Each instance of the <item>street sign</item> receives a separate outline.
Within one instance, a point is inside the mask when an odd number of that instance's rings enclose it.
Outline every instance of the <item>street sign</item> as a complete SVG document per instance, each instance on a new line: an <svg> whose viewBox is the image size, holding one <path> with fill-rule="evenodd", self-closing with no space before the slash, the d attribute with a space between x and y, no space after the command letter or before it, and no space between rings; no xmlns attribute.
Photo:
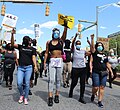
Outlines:
<svg viewBox="0 0 120 110"><path fill-rule="evenodd" d="M102 42L104 46L104 50L109 51L109 38L98 37L97 42Z"/></svg>

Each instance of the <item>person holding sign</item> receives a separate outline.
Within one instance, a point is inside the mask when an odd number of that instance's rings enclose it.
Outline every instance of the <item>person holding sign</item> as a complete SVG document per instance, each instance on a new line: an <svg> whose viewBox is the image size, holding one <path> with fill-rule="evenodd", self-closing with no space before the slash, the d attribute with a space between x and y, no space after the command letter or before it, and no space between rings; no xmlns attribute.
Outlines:
<svg viewBox="0 0 120 110"><path fill-rule="evenodd" d="M56 80L56 91L54 101L55 103L59 103L59 91L61 83L61 79L63 68L63 62L62 58L63 48L63 42L65 41L67 32L67 28L65 26L64 29L62 37L60 39L60 30L56 28L55 27L52 31L52 39L51 41L47 41L46 46L46 50L44 60L44 70L46 70L46 64L47 58L49 54L50 51L50 57L49 68L48 79L49 77L48 88L48 93L49 91L48 96L49 94L48 99L48 106L52 106L53 104L53 93L54 83Z"/></svg>

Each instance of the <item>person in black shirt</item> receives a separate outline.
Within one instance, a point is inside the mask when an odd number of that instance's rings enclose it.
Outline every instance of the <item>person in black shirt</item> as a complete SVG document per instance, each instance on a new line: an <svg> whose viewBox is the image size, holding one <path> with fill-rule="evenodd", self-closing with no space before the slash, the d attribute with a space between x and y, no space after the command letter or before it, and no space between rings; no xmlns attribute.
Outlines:
<svg viewBox="0 0 120 110"><path fill-rule="evenodd" d="M42 78L42 74L44 69L44 59L45 51L43 51L39 54L40 60L41 58L40 69L40 78Z"/></svg>
<svg viewBox="0 0 120 110"><path fill-rule="evenodd" d="M5 57L4 62L4 73L5 71L4 76L6 83L6 87L10 87L9 88L10 91L12 89L13 75L15 67L15 63L17 60L17 54L14 49L11 45L11 43L8 43L5 48L7 49L2 50L4 49L0 50L0 53L3 53L4 55L4 59Z"/></svg>
<svg viewBox="0 0 120 110"><path fill-rule="evenodd" d="M105 56L103 52L104 48L103 44L101 42L97 42L95 46L94 45L94 35L95 34L91 35L91 50L92 54L90 60L90 71L92 78L93 84L91 100L93 103L96 94L98 91L98 106L102 108L103 108L102 99L103 101L104 90L106 85L107 77L107 72L108 74L107 70L108 70L112 73L110 74L113 74L111 68L111 67L106 56ZM103 74L102 73L106 73L103 77Z"/></svg>
<svg viewBox="0 0 120 110"><path fill-rule="evenodd" d="M67 39L66 38L65 43L64 50L63 50L65 54L66 57L64 61L63 59L64 64L63 65L63 86L64 88L69 87L69 81L71 76L72 62L71 61L72 57L71 59L71 54L72 54L70 45L71 41ZM67 73L68 73L68 74L67 75Z"/></svg>
<svg viewBox="0 0 120 110"><path fill-rule="evenodd" d="M36 58L36 52L34 48L30 46L29 47L30 37L28 36L24 36L23 39L22 45L16 44L14 44L14 35L13 37L14 33L14 28L12 31L11 41L12 45L13 46L17 49L19 50L19 61L18 61L19 63L17 75L17 81L18 89L20 94L20 98L18 102L18 103L22 103L24 98L24 104L27 105L28 103L28 97L30 86L30 79L32 72L32 66L34 62L34 67L35 71L37 71ZM25 79L25 89L23 92L23 79ZM25 95L24 93L25 91Z"/></svg>

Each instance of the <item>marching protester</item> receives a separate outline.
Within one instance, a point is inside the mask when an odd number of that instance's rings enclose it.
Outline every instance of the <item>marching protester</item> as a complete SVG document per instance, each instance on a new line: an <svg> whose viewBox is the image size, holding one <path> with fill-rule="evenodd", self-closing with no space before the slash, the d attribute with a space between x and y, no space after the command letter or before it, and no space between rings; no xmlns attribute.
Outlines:
<svg viewBox="0 0 120 110"><path fill-rule="evenodd" d="M86 79L86 84L90 84L88 82L88 80L90 77L90 64L89 66L90 61L90 57L91 55L87 56L86 57L86 74L87 72ZM87 36L87 41L90 47L89 51L88 49L86 47L86 51L88 51L90 52L91 48L91 44Z"/></svg>
<svg viewBox="0 0 120 110"><path fill-rule="evenodd" d="M42 75L44 68L44 61L45 51L46 50L42 51L39 55L41 61L40 66L40 78L44 77L43 76L43 73ZM45 69L45 71L46 71L46 70ZM45 75L46 75L46 74L45 73Z"/></svg>
<svg viewBox="0 0 120 110"><path fill-rule="evenodd" d="M67 39L65 41L64 51L65 55L65 59L63 59L63 63L64 61L63 66L63 86L64 88L69 87L69 81L71 76L72 62L71 61L72 57L71 59L72 55L72 52L70 46L71 41Z"/></svg>
<svg viewBox="0 0 120 110"><path fill-rule="evenodd" d="M113 49L110 49L108 58L108 62L111 64L111 68L113 72L113 78L110 73L109 75L109 87L112 88L112 83L117 76L116 70L116 66L118 66L118 62L119 64L117 56L115 56L114 51Z"/></svg>
<svg viewBox="0 0 120 110"><path fill-rule="evenodd" d="M52 106L53 104L53 93L54 83L56 80L56 91L55 95L54 100L55 103L59 103L59 91L61 83L61 79L63 68L63 62L62 58L63 48L63 44L66 38L67 30L67 29L65 26L64 29L62 37L60 39L60 30L56 28L55 27L52 31L52 40L48 41L47 41L46 45L46 49L44 61L44 69L46 69L46 64L47 58L50 52L49 72L48 75L49 80L48 85L48 106Z"/></svg>
<svg viewBox="0 0 120 110"><path fill-rule="evenodd" d="M40 65L38 59L39 61L38 54L39 52L37 50L37 41L38 40L34 39L32 41L32 46L36 51L36 59L37 67L38 71L36 72L34 72L34 64L33 67L33 73L34 75L33 74L34 85L37 85L37 80L39 75Z"/></svg>
<svg viewBox="0 0 120 110"><path fill-rule="evenodd" d="M103 44L101 42L97 42L94 47L94 34L92 34L91 37L91 50L92 54L90 60L90 72L92 76L92 83L93 81L92 87L93 85L92 89L92 93L91 100L93 103L96 94L98 91L98 107L104 108L103 107L102 101L104 96L104 92L106 84L108 72L107 69L109 70L111 75L114 73L112 71L110 65L107 58L103 52L104 48Z"/></svg>
<svg viewBox="0 0 120 110"><path fill-rule="evenodd" d="M24 100L24 104L27 105L28 103L28 97L30 86L30 80L32 72L32 66L34 62L34 66L35 72L37 71L36 58L36 52L34 48L30 46L29 45L30 41L30 37L28 36L24 36L23 39L22 45L18 44L14 44L14 29L12 30L11 43L14 47L15 48L19 50L19 62L18 60L19 64L17 74L17 82L18 88L20 95L20 97L18 103L22 103ZM23 90L23 78L25 81L25 87L23 92Z"/></svg>
<svg viewBox="0 0 120 110"><path fill-rule="evenodd" d="M82 104L86 104L86 102L84 100L85 82L86 76L86 69L85 58L86 54L88 57L91 53L90 52L86 52L86 51L81 49L81 44L80 40L75 41L77 40L76 39L79 34L80 33L76 33L76 34L72 42L72 47L71 47L73 52L73 56L71 57L73 57L72 66L71 79L72 79L69 93L69 97L72 98L73 96L73 91L76 85L77 85L78 79L79 77L80 79L80 95L79 102L84 103Z"/></svg>
<svg viewBox="0 0 120 110"><path fill-rule="evenodd" d="M1 49L3 50L7 50L6 49L7 42L5 41L3 41L3 44L1 40L2 45ZM4 58L5 60L4 55L4 54L1 54L1 61L4 62Z"/></svg>
<svg viewBox="0 0 120 110"><path fill-rule="evenodd" d="M13 75L15 68L15 63L17 60L17 54L14 49L11 45L11 43L8 43L5 47L5 48L3 51L1 48L0 53L4 54L4 76L6 83L6 87L10 87L9 88L10 91L12 89Z"/></svg>

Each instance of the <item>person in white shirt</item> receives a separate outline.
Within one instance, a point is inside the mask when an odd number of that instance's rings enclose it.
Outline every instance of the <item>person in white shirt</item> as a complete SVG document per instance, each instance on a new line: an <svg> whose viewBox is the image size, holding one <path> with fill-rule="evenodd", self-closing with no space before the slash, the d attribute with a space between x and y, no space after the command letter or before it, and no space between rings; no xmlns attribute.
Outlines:
<svg viewBox="0 0 120 110"><path fill-rule="evenodd" d="M118 66L119 61L118 63L118 58L115 56L114 51L113 49L110 49L108 58L108 62L111 64L111 68L113 72L113 76L112 77L110 73L109 76L109 87L112 88L112 84L113 80L117 77L116 68L116 66Z"/></svg>

